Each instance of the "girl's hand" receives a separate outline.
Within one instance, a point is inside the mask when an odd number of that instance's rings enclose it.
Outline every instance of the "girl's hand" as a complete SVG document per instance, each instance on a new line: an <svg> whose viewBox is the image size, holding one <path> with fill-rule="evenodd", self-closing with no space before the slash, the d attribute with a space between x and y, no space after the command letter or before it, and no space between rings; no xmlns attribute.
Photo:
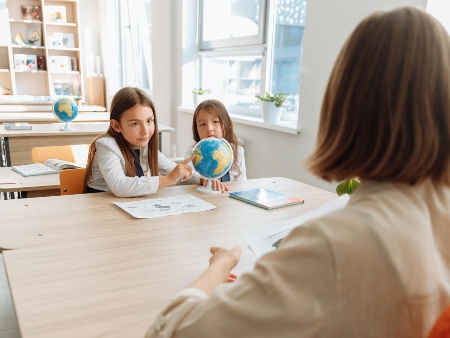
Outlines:
<svg viewBox="0 0 450 338"><path fill-rule="evenodd" d="M184 180L188 179L192 174L192 167L187 164L195 158L195 156L191 156L178 164L176 166L167 176L161 176L159 182L159 189L176 184L180 179L181 178Z"/></svg>
<svg viewBox="0 0 450 338"><path fill-rule="evenodd" d="M214 180L211 180L213 190L222 192L229 191L229 188L223 183L216 179L212 179ZM201 184L204 186L206 186L208 182L208 180L201 178Z"/></svg>

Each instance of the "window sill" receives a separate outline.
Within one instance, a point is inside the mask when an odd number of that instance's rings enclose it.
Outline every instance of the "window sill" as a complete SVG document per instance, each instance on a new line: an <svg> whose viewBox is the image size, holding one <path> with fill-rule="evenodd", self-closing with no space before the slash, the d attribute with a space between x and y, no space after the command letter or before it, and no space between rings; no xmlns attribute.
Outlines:
<svg viewBox="0 0 450 338"><path fill-rule="evenodd" d="M234 123L238 123L277 131L286 133L295 134L295 135L301 132L301 128L297 128L297 123L295 122L281 121L275 124L264 123L261 117L257 117L230 113L230 117L231 117ZM194 113L195 109L191 107L182 106L178 106L177 109L179 111L192 114Z"/></svg>

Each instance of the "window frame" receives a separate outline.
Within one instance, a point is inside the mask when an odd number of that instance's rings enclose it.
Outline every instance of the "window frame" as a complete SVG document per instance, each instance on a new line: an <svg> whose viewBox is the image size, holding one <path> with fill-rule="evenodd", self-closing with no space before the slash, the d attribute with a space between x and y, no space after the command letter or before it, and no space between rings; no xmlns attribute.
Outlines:
<svg viewBox="0 0 450 338"><path fill-rule="evenodd" d="M202 24L203 12L203 2L209 0L198 0L198 34L197 38L198 44L198 86L203 87L208 86L205 82L205 77L203 73L204 67L203 62L204 58L217 56L218 57L234 56L238 57L252 55L261 55L261 75L259 87L259 95L264 96L266 92L272 92L272 77L274 70L273 64L276 20L275 20L277 0L259 0L260 11L259 16L264 16L263 20L259 19L259 34L260 39L238 38L233 38L208 42L202 41L203 31L204 28ZM228 112L250 118L261 116L261 112L259 107L248 107L237 105L233 105L225 102ZM292 123L297 123L299 111L299 106L297 103L297 109L291 110L283 110L282 116L282 120ZM301 65L299 68L299 75L301 78ZM260 22L264 24L263 28Z"/></svg>
<svg viewBox="0 0 450 338"><path fill-rule="evenodd" d="M199 51L204 51L214 49L231 47L233 48L241 46L246 46L263 45L265 40L265 32L267 16L267 7L268 1L264 0L259 0L259 7L260 9L258 17L258 31L257 35L253 35L244 37L230 38L212 41L207 41L203 40L203 31L204 27L201 23L203 19L203 14L204 8L203 4L205 0L199 0L199 10L198 14L199 22L198 36L199 46Z"/></svg>

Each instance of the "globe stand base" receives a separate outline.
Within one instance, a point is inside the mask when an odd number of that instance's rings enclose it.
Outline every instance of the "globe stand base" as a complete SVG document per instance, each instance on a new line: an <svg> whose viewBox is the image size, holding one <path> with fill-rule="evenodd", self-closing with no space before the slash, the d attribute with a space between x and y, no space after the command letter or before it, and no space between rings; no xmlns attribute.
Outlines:
<svg viewBox="0 0 450 338"><path fill-rule="evenodd" d="M69 126L68 122L67 121L64 127L65 128L61 128L60 131L75 131L75 129Z"/></svg>
<svg viewBox="0 0 450 338"><path fill-rule="evenodd" d="M208 182L206 186L198 187L197 190L199 193L206 194L220 194L221 192L222 191L217 191L212 188L212 180L210 179L208 179Z"/></svg>

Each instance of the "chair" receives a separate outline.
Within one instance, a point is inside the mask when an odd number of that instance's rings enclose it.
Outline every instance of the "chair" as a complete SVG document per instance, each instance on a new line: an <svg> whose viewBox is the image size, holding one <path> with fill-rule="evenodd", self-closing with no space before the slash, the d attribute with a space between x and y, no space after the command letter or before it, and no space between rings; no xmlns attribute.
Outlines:
<svg viewBox="0 0 450 338"><path fill-rule="evenodd" d="M44 163L48 159L53 158L66 161L85 164L87 160L90 146L89 144L81 144L79 145L50 146L46 147L36 147L32 148L31 153L33 163Z"/></svg>
<svg viewBox="0 0 450 338"><path fill-rule="evenodd" d="M66 169L61 171L59 175L60 179L60 191L61 195L83 194L84 190L84 181L86 169L84 168L77 169Z"/></svg>
<svg viewBox="0 0 450 338"><path fill-rule="evenodd" d="M435 324L427 338L450 338L450 306L448 306L442 313L435 323Z"/></svg>

